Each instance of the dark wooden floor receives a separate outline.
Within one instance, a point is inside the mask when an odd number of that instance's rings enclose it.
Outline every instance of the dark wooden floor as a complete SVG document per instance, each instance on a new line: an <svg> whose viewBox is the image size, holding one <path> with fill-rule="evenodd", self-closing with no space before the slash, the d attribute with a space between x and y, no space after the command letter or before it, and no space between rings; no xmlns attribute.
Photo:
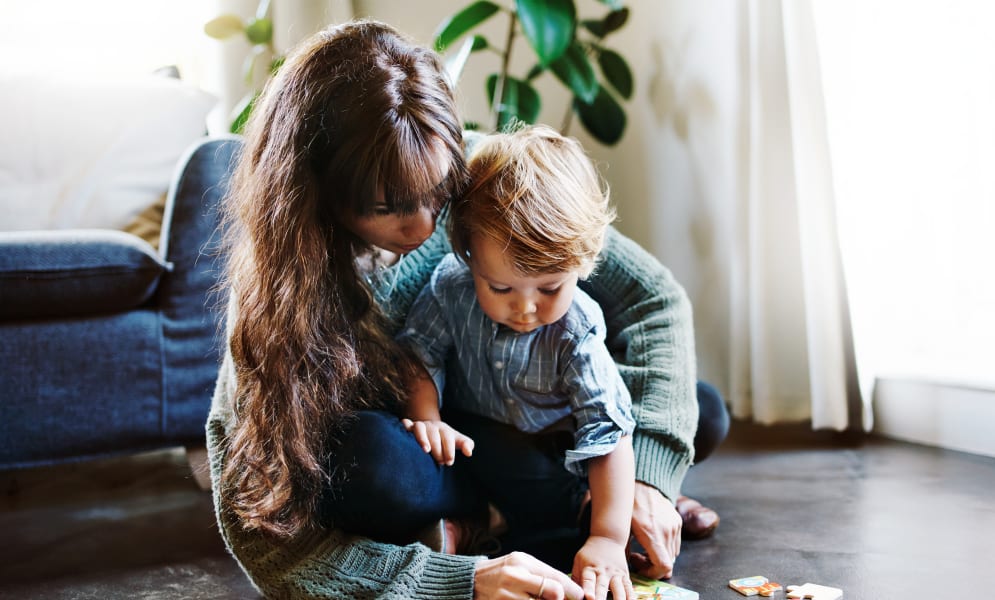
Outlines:
<svg viewBox="0 0 995 600"><path fill-rule="evenodd" d="M743 598L726 586L729 579L760 574L786 585L810 582L843 588L844 598L865 600L995 597L989 578L995 565L995 459L871 438L858 443L796 427L766 428L736 422L730 437L714 456L692 469L684 491L719 510L723 521L714 538L684 544L673 583L698 591L703 600ZM235 563L228 556L214 527L210 497L194 485L181 450L32 470L0 472L0 598L108 599L251 598L256 595Z"/></svg>

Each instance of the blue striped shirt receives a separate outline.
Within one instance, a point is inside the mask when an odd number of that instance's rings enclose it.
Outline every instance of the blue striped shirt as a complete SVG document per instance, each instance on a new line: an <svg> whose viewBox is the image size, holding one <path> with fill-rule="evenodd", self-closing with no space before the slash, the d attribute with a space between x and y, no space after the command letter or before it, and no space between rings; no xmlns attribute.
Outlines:
<svg viewBox="0 0 995 600"><path fill-rule="evenodd" d="M605 344L604 316L596 302L578 288L568 311L559 321L522 334L491 321L477 304L472 275L467 267L450 253L443 259L413 305L398 339L413 348L423 361L442 398L453 407L511 425L528 433L569 427L574 433L574 449L567 451L565 467L573 473L586 476L586 459L611 453L621 436L631 434L634 428L630 395Z"/></svg>

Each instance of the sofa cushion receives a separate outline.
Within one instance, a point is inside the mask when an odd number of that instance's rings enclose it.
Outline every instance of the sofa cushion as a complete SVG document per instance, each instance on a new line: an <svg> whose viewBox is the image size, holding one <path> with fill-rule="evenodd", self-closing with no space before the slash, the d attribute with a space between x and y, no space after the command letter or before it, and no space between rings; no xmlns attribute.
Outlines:
<svg viewBox="0 0 995 600"><path fill-rule="evenodd" d="M113 230L66 230L60 231L0 232L0 319L15 319L119 312L141 305L151 297L163 273L171 269L171 265L163 261L148 243L133 235Z"/></svg>

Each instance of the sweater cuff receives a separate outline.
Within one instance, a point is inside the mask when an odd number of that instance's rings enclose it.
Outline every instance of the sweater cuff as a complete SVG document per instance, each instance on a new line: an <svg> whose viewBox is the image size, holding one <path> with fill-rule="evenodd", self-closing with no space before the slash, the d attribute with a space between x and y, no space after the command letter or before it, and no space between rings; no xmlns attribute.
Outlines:
<svg viewBox="0 0 995 600"><path fill-rule="evenodd" d="M473 596L473 589L477 562L485 557L477 556L465 556L444 554L432 552L428 557L418 582L417 598L431 598L441 600L471 600Z"/></svg>
<svg viewBox="0 0 995 600"><path fill-rule="evenodd" d="M636 470L635 479L655 487L667 498L672 502L676 502L679 495L682 484L690 465L688 457L680 454L656 437L645 434L641 434L637 431L633 438L633 446Z"/></svg>

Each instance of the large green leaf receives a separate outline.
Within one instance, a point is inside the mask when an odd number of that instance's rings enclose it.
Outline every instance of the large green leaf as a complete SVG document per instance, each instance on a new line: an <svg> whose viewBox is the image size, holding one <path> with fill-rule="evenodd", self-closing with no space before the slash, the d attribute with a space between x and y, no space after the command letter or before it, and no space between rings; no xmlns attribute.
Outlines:
<svg viewBox="0 0 995 600"><path fill-rule="evenodd" d="M625 59L617 53L608 49L601 49L598 55L598 62L606 80L620 95L627 99L631 98L633 87L633 77L630 69Z"/></svg>
<svg viewBox="0 0 995 600"><path fill-rule="evenodd" d="M628 20L630 10L626 7L622 7L610 12L603 20L604 25L607 33L611 33L623 27Z"/></svg>
<svg viewBox="0 0 995 600"><path fill-rule="evenodd" d="M536 123L541 107L541 100L539 94L529 83L508 76L504 83L501 102L498 106L498 120L496 130L502 130L517 119L529 123ZM493 106L499 75L495 73L490 75L486 81L487 93L490 104Z"/></svg>
<svg viewBox="0 0 995 600"><path fill-rule="evenodd" d="M629 15L629 8L620 8L609 12L603 19L588 19L582 21L582 25L598 38L602 38L624 26L628 19Z"/></svg>
<svg viewBox="0 0 995 600"><path fill-rule="evenodd" d="M540 65L548 66L565 52L573 40L576 26L576 10L573 0L516 0L517 13L526 37L539 58Z"/></svg>
<svg viewBox="0 0 995 600"><path fill-rule="evenodd" d="M442 52L454 41L499 11L500 7L496 4L487 0L478 0L442 22L437 30L434 43L435 51Z"/></svg>
<svg viewBox="0 0 995 600"><path fill-rule="evenodd" d="M603 144L613 145L620 140L625 129L626 123L626 115L624 110L614 98L604 88L600 87L593 103L587 104L574 97L573 105L582 123L589 133Z"/></svg>
<svg viewBox="0 0 995 600"><path fill-rule="evenodd" d="M562 56L553 62L550 66L554 74L578 97L585 103L593 102L598 90L598 85L595 73L582 47L576 43L572 43Z"/></svg>

